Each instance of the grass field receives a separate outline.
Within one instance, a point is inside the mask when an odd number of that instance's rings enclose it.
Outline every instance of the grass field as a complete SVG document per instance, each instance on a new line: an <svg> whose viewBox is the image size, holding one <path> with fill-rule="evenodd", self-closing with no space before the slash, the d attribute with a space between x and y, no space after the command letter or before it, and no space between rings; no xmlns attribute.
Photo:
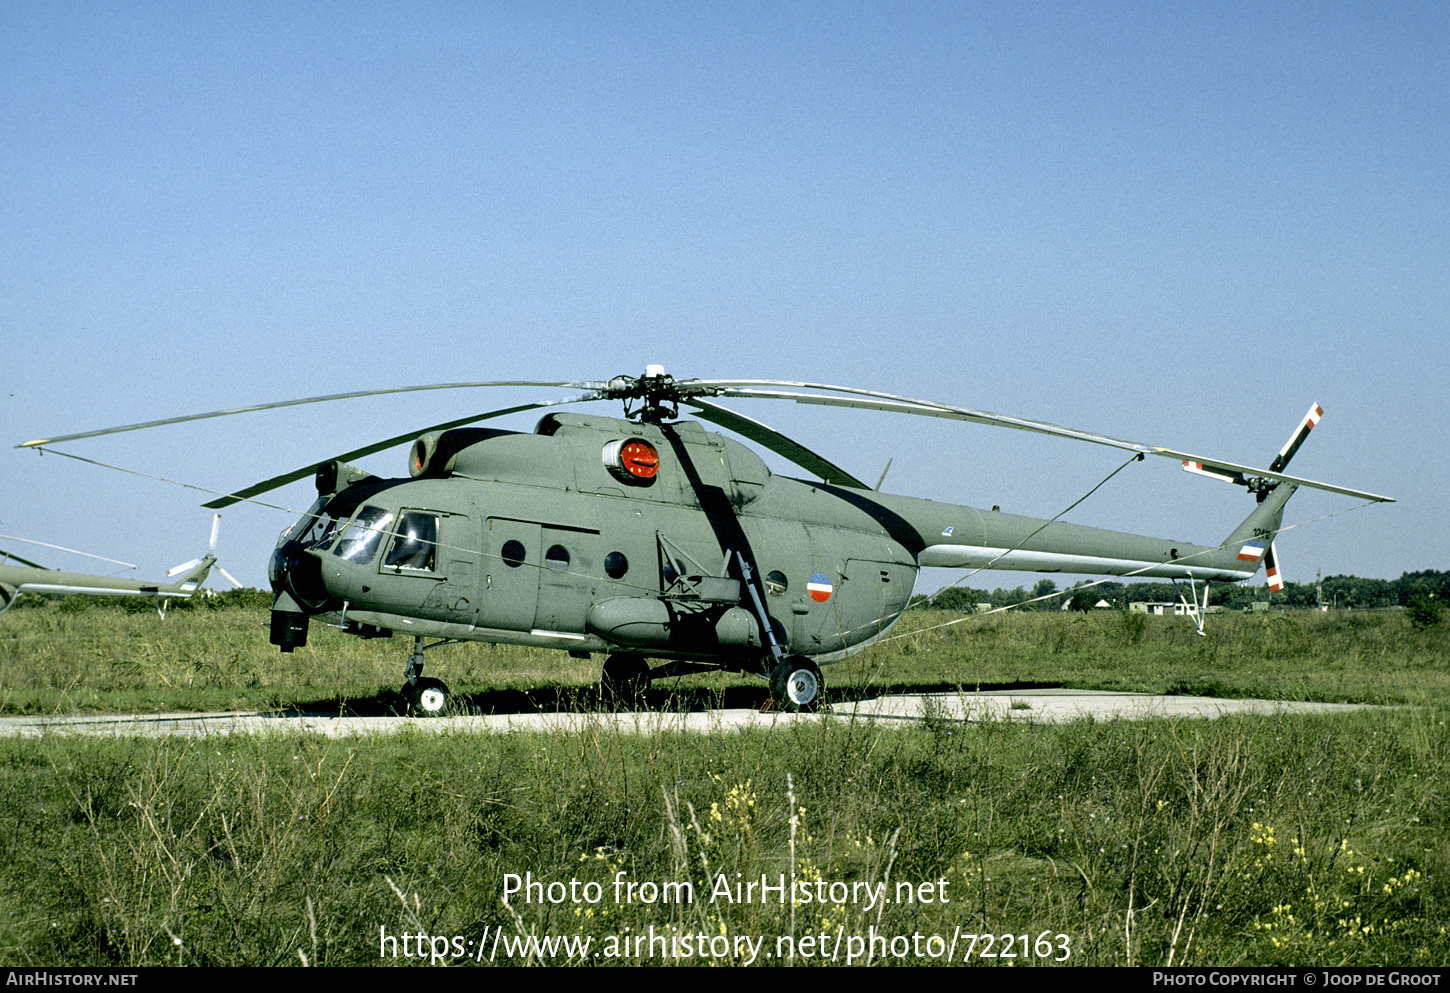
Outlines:
<svg viewBox="0 0 1450 993"><path fill-rule="evenodd" d="M929 712L908 728L829 719L754 731L692 735L621 732L589 719L597 665L555 653L458 645L430 655L429 668L474 707L578 708L578 733L436 734L415 731L337 740L296 733L157 739L62 736L0 740L0 886L5 912L0 951L8 965L721 964L1189 964L1444 965L1450 958L1450 660L1444 626L1416 629L1399 612L1210 617L1207 639L1181 621L1120 614L972 618L928 612L912 615L898 638L825 672L831 699L887 690L1045 685L1397 704L1350 715L1033 724L1030 720L960 723ZM192 610L169 615L17 608L0 621L0 705L12 713L277 708L381 712L392 706L408 643L352 641L315 628L313 643L289 658L265 644L265 612ZM759 681L706 675L650 692L654 709L764 700Z"/></svg>

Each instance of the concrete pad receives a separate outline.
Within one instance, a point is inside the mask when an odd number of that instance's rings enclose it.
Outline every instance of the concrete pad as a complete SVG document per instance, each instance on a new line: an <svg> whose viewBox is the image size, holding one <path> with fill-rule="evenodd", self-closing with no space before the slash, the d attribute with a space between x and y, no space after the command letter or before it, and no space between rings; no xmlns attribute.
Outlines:
<svg viewBox="0 0 1450 993"><path fill-rule="evenodd" d="M430 718L387 716L288 715L254 712L14 717L0 717L0 734L32 736L48 733L205 736L215 734L268 732L313 733L333 737L392 732L404 727L435 733L505 732L525 729L578 732L606 729L625 733L714 732L753 727L766 728L801 721L865 719L887 723L919 721L926 715L957 721L1005 720L1056 724L1088 716L1095 719L1214 718L1234 714L1278 714L1333 713L1372 709L1366 705L1230 699L1054 689L1035 689L1010 692L907 694L832 702L830 714L801 715L740 709L686 712L506 714Z"/></svg>

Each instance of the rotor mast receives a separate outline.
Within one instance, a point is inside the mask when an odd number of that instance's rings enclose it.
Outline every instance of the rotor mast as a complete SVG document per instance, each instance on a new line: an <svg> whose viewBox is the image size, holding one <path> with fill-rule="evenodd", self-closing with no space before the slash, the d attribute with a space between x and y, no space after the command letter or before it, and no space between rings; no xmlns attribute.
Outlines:
<svg viewBox="0 0 1450 993"><path fill-rule="evenodd" d="M600 392L602 397L624 402L624 412L627 419L658 425L667 420L677 419L679 415L678 404L681 392L673 377L667 373L662 365L652 364L646 366L644 374L638 378L621 375L611 379ZM643 403L638 408L633 405L634 400Z"/></svg>

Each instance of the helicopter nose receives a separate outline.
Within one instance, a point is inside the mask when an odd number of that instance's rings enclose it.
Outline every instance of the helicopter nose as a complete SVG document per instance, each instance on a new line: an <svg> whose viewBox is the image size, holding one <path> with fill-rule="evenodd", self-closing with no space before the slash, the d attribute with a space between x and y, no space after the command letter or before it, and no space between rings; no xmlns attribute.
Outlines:
<svg viewBox="0 0 1450 993"><path fill-rule="evenodd" d="M289 653L306 644L310 618L288 591L293 570L295 543L285 541L274 550L269 562L268 574L274 596L274 602L271 616L269 641L285 653Z"/></svg>
<svg viewBox="0 0 1450 993"><path fill-rule="evenodd" d="M269 576L275 600L279 603L285 598L293 605L291 609L309 614L322 613L335 608L335 603L324 582L320 563L316 555L296 542L284 542L275 549L269 563Z"/></svg>

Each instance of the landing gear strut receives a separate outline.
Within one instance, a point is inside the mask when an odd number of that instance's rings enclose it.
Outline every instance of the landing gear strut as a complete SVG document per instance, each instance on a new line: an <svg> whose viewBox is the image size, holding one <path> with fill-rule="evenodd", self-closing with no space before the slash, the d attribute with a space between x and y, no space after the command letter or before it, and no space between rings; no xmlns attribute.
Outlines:
<svg viewBox="0 0 1450 993"><path fill-rule="evenodd" d="M413 652L409 657L405 671L405 682L400 691L410 710L424 717L445 716L453 711L453 699L445 683L438 679L421 677L424 660L423 638L415 635ZM449 642L440 642L430 647Z"/></svg>
<svg viewBox="0 0 1450 993"><path fill-rule="evenodd" d="M775 704L782 709L792 712L811 712L817 707L824 681L816 664L807 657L786 655L786 647L777 633L777 627L761 599L761 591L757 587L753 565L744 555L737 552L737 559L744 587L749 597L749 603L769 650L769 656L764 660L761 674L767 678Z"/></svg>

